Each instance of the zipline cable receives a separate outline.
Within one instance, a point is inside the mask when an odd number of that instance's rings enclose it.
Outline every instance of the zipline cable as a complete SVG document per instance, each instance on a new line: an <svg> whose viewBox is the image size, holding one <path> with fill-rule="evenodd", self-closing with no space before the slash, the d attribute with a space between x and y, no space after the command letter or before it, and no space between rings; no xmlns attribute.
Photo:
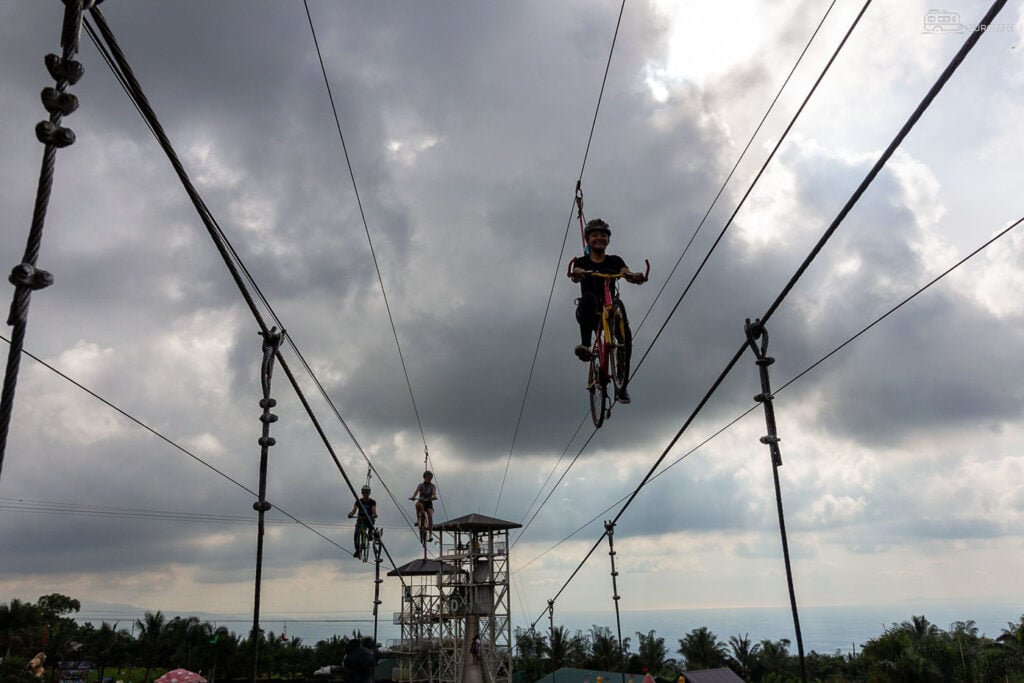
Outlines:
<svg viewBox="0 0 1024 683"><path fill-rule="evenodd" d="M887 318L1003 237L1024 223L1024 216L1012 223L928 282L906 297L800 372L781 385L773 392L777 395L798 381ZM760 404L756 403L750 407L651 477L647 485L664 474L688 457L731 428L741 420L759 408ZM600 519L608 512L627 499L628 493L597 514L584 524L549 548L515 570L521 571L561 545Z"/></svg>
<svg viewBox="0 0 1024 683"><path fill-rule="evenodd" d="M656 333L639 361L631 370L630 379L637 373L672 318L715 251L732 225L735 218L742 208L790 131L794 126L813 95L843 48L869 6L872 0L866 0L859 12L792 118L763 164L708 251L703 258L675 304Z"/></svg>
<svg viewBox="0 0 1024 683"><path fill-rule="evenodd" d="M658 332L652 340L644 354L631 372L631 377L637 372L673 315L679 307L718 245L730 227L734 219L757 184L777 151L795 124L806 106L850 37L872 0L867 0L864 4L790 121L771 152L767 157L717 238L705 256ZM712 209L762 126L831 10L831 4L801 53L782 86L769 106L756 129L722 185L669 275L671 278ZM529 522L525 524L518 534L513 546L522 538L530 524L539 512L539 507ZM667 279L641 321L641 326L646 320L658 298L667 284ZM559 484L582 453L582 448L559 479ZM587 445L596 433L596 427L583 448ZM586 420L585 413L578 431ZM546 504L553 491L544 499Z"/></svg>
<svg viewBox="0 0 1024 683"><path fill-rule="evenodd" d="M984 30L972 32L891 142L887 147L835 218L759 321L763 325L769 320L804 273L836 231L841 223L901 143L979 40ZM644 477L611 521L617 523L667 456L671 449L717 390L747 349L749 342L745 339L739 348ZM552 599L558 598L607 535L605 531ZM989 26L1007 0L996 0L978 25Z"/></svg>
<svg viewBox="0 0 1024 683"><path fill-rule="evenodd" d="M359 213L368 244L400 362L406 382L411 403L419 430L425 454L429 460L429 449L407 366L384 283L382 273L376 253L358 188L354 171L344 136L321 50L307 0L303 0L304 7L333 115ZM443 498L438 487L438 496L441 503L443 513L447 516Z"/></svg>
<svg viewBox="0 0 1024 683"><path fill-rule="evenodd" d="M127 419L181 452L249 494L256 497L257 493L242 483L211 464L118 406L27 350L22 349L21 353L105 405ZM282 508L275 504L276 509L294 522L302 526L348 554L350 551L314 529L304 521L292 515ZM11 340L0 334L0 340L10 344Z"/></svg>
<svg viewBox="0 0 1024 683"><path fill-rule="evenodd" d="M637 326L634 334L641 329L662 294L721 197L730 181L752 145L810 47L834 7L837 0L832 0L777 92L725 178L705 213L687 242L677 260ZM782 139L786 134L788 130L783 133Z"/></svg>
<svg viewBox="0 0 1024 683"><path fill-rule="evenodd" d="M408 527L414 534L413 521L374 466L351 429L302 353L295 340L293 334L287 334L285 341L299 360L308 376L317 388L321 396L342 426L370 469L375 473ZM126 77L120 71L108 49L101 41L87 20L84 25L95 45L134 106L155 138L159 141L160 137L135 98L131 87ZM218 233L251 287L268 312L280 328L286 328L228 238L207 208L206 209L214 228ZM205 202L199 197L204 206Z"/></svg>
<svg viewBox="0 0 1024 683"><path fill-rule="evenodd" d="M497 515L521 424L534 373L547 320L549 315L555 287L561 273L562 256L565 250L576 204L576 198L574 194L569 217L556 263L537 341L534 351L523 396L514 429L512 440L495 506L495 515ZM582 181L592 142L614 51L620 27L626 0L622 0L616 23L596 105L577 182L577 188Z"/></svg>
<svg viewBox="0 0 1024 683"><path fill-rule="evenodd" d="M131 93L150 121L160 143L200 216L231 275L265 337L270 331L244 283L218 226L188 176L124 56L101 12L96 6L89 10L120 69L131 88ZM275 355L312 423L332 458L354 498L358 498L355 487L346 472L282 353L277 349ZM388 550L383 548L393 566L397 567Z"/></svg>
<svg viewBox="0 0 1024 683"><path fill-rule="evenodd" d="M206 205L204 200L197 194L196 200L202 204L201 217L205 214L210 222L206 227L215 231L231 255L235 263L270 315L281 329L286 328L232 244ZM162 138L137 100L134 87L115 61L113 56L97 35L87 20L85 26L93 42L97 47L136 109L142 116L147 126L159 142ZM294 339L294 335L288 334L285 339L303 366L306 372L370 468L376 473L373 464L305 358ZM412 521L380 475L377 473L382 485L410 529L414 534ZM323 439L327 437L321 433Z"/></svg>

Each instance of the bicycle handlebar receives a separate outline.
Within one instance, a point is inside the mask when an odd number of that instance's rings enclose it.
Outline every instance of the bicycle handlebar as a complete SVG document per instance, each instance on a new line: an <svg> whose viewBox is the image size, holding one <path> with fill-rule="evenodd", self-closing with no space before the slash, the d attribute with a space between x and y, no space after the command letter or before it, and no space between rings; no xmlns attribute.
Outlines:
<svg viewBox="0 0 1024 683"><path fill-rule="evenodd" d="M588 277L596 277L604 279L617 279L625 277L625 273L605 273L594 271L584 270L583 273ZM645 270L643 274L645 282L649 279L650 264L648 259L645 259ZM572 278L574 264L575 264L576 259L575 257L569 262L567 276Z"/></svg>

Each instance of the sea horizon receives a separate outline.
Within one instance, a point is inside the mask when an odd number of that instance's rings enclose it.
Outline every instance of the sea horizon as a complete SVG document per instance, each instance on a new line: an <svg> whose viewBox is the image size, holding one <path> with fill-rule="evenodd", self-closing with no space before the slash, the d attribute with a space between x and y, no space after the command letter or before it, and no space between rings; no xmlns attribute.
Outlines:
<svg viewBox="0 0 1024 683"><path fill-rule="evenodd" d="M980 635L995 639L1010 622L1017 622L1024 613L1024 605L926 601L908 602L882 605L832 606L797 607L805 654L815 652L826 654L859 652L865 642L882 634L887 628L922 615L942 630L948 630L957 621L974 621ZM678 647L678 640L696 628L706 627L724 644L733 636L748 636L752 641L789 639L791 655L798 652L792 611L788 605L775 607L749 607L634 610L621 610L622 636L631 638L632 650L636 651L636 632L645 633L654 630L657 637L663 637L671 657ZM555 609L555 625L565 626L570 632L587 631L594 625L616 629L614 611L567 611L560 613ZM547 631L548 622L545 617L536 627Z"/></svg>

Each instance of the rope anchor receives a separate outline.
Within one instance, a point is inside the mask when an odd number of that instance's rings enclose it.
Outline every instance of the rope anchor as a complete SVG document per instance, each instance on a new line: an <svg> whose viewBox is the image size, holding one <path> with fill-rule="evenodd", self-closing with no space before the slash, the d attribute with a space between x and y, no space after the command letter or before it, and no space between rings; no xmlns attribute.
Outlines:
<svg viewBox="0 0 1024 683"><path fill-rule="evenodd" d="M769 336L763 322L759 318L753 322L746 318L744 329L748 344L755 356L760 378L761 392L753 397L764 409L767 430L768 434L759 438L760 443L768 445L770 449L782 547L799 658L802 680L807 681L804 651L791 565L788 541L785 524L780 481L778 471L782 464L773 405L774 396L771 391L768 367L774 363L775 359L767 355Z"/></svg>
<svg viewBox="0 0 1024 683"><path fill-rule="evenodd" d="M753 397L755 401L762 404L764 408L768 434L760 438L760 442L769 446L772 459L773 466L778 467L782 465L781 452L778 445L781 439L778 437L773 406L774 396L771 391L768 368L775 362L774 358L767 355L767 348L769 339L767 331L760 319L752 322L747 318L744 328L749 346L755 355L760 377L761 392Z"/></svg>

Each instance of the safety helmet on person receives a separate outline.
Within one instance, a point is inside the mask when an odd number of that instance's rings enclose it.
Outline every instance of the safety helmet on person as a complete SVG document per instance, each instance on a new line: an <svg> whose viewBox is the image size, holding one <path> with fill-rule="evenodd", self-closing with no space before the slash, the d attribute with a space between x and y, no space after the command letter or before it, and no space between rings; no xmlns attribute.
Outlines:
<svg viewBox="0 0 1024 683"><path fill-rule="evenodd" d="M428 470L423 473L424 478L433 478L433 476L432 472Z"/></svg>
<svg viewBox="0 0 1024 683"><path fill-rule="evenodd" d="M365 494L369 494L371 492L371 488L369 485L365 485L361 488L361 492Z"/></svg>
<svg viewBox="0 0 1024 683"><path fill-rule="evenodd" d="M585 227L584 232L585 237L588 238L594 232L603 232L610 237L611 231L608 223L602 219L597 218L588 221Z"/></svg>

